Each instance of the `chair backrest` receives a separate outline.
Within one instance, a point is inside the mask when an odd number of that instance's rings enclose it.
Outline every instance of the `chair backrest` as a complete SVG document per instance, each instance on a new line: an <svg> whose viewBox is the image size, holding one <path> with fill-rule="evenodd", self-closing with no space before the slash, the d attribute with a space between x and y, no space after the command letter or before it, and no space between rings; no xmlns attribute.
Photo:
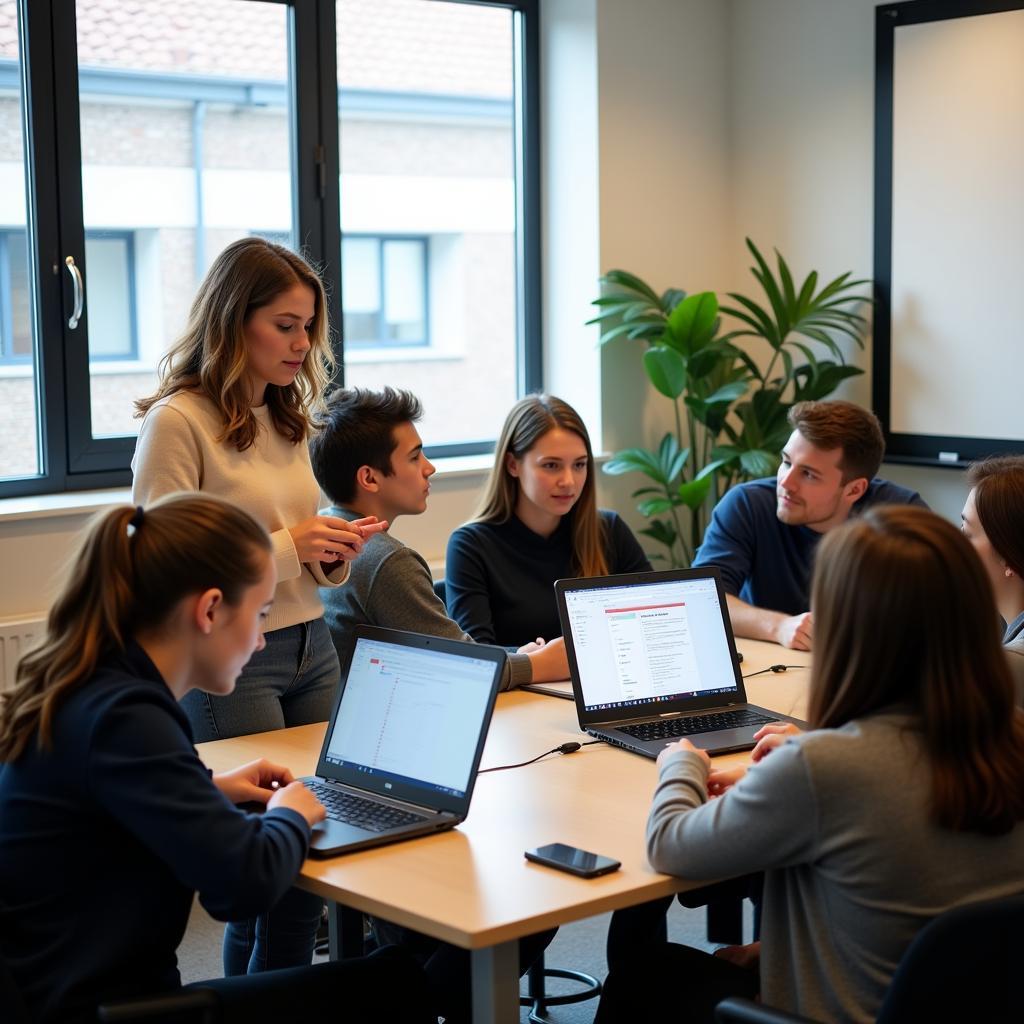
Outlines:
<svg viewBox="0 0 1024 1024"><path fill-rule="evenodd" d="M1024 1021L1024 990L1020 978L1024 956L1024 893L1013 897L964 905L950 910L935 918L917 935L901 961L879 1013L878 1024L894 1024L910 1021L947 1020L984 1021L988 1024Z"/></svg>

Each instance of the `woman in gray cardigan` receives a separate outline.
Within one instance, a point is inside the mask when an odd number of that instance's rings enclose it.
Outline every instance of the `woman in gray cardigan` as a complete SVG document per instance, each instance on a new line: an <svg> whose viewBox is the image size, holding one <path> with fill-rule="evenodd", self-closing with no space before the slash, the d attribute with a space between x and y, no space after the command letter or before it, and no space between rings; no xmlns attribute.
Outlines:
<svg viewBox="0 0 1024 1024"><path fill-rule="evenodd" d="M818 1020L873 1022L900 959L920 928L951 906L1024 892L1024 715L1015 709L1012 679L1001 650L991 586L977 555L953 525L920 508L890 506L869 512L822 539L811 592L816 634L809 712L812 732L779 738L741 778L716 783L707 756L682 739L659 756L659 778L647 830L648 855L655 868L696 882L765 870L761 949L748 967L681 946L668 946L609 977L597 1021L711 1021L711 1008L726 995L760 993L765 1002Z"/></svg>
<svg viewBox="0 0 1024 1024"><path fill-rule="evenodd" d="M992 582L999 614L1007 624L1003 639L1006 648L1024 657L1024 520L1024 456L1000 456L973 464L967 473L971 488L962 511L963 531L979 554Z"/></svg>

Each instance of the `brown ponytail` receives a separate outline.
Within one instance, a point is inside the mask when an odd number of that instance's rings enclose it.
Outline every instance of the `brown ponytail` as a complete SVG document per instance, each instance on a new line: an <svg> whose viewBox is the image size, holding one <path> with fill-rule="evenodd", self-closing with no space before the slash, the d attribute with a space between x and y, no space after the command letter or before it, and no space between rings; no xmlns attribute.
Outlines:
<svg viewBox="0 0 1024 1024"><path fill-rule="evenodd" d="M67 571L67 582L51 608L43 643L20 659L15 689L3 695L0 707L0 762L16 761L35 733L41 747L51 742L53 716L67 692L91 676L101 658L124 647L137 632L159 628L182 598L214 587L221 590L228 605L237 605L246 589L260 580L271 545L267 534L250 516L226 502L211 496L183 495L166 497L143 512L123 505L100 515L90 525Z"/></svg>

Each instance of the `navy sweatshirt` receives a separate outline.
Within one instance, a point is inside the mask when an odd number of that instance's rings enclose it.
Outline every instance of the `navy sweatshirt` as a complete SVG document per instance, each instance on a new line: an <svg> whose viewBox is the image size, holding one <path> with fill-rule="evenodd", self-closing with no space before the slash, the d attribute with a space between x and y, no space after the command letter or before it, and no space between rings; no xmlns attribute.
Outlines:
<svg viewBox="0 0 1024 1024"><path fill-rule="evenodd" d="M556 532L546 539L535 533L513 515L506 523L469 523L454 531L448 543L445 572L448 614L476 641L514 648L540 637L549 640L562 634L553 587L555 580L573 577L570 518L564 516ZM605 533L607 559L610 574L651 570L650 563L626 523L613 511L599 510Z"/></svg>
<svg viewBox="0 0 1024 1024"><path fill-rule="evenodd" d="M693 563L694 567L715 566L720 570L725 591L754 606L793 615L809 611L810 583L815 551L823 535L804 525L794 526L783 523L777 518L776 477L748 482L732 487L714 509L713 516ZM917 492L875 477L864 495L852 508L851 515L855 516L870 507L887 503L926 506Z"/></svg>
<svg viewBox="0 0 1024 1024"><path fill-rule="evenodd" d="M306 820L291 810L277 809L260 816L242 813L218 790L193 747L189 723L150 658L134 643L123 653L107 658L89 680L71 691L55 715L52 750L41 752L34 739L18 760L0 767L0 948L34 1015L46 1020L94 1019L99 1002L158 993L180 986L175 952L184 933L195 890L211 915L220 920L241 919L268 908L292 886L306 854L310 833Z"/></svg>

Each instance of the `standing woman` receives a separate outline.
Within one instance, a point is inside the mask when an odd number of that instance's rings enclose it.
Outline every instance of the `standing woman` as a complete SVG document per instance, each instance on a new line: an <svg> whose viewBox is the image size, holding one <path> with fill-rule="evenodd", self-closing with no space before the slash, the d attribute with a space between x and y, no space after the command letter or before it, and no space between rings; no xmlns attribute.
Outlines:
<svg viewBox="0 0 1024 1024"><path fill-rule="evenodd" d="M654 869L698 881L765 870L759 971L687 947L667 945L608 979L596 1021L662 1021L670 1008L676 1021L712 1021L714 1004L727 995L761 995L767 1004L808 1018L866 1024L875 1020L895 971L915 935L937 914L965 903L1004 898L1024 891L1024 713L1015 709L1011 673L1001 649L990 582L974 550L950 523L925 510L906 505L875 508L825 536L817 552L811 598L817 646L810 679L809 732L777 741L742 777L715 786L708 756L684 739L669 746L658 758L659 778L647 827L647 853ZM1006 1019L991 1013L1003 993L972 993L981 1020ZM651 980L673 977L668 988Z"/></svg>
<svg viewBox="0 0 1024 1024"><path fill-rule="evenodd" d="M133 501L141 506L172 492L203 492L223 497L250 514L270 533L278 581L266 626L265 645L250 661L232 693L220 696L193 689L182 702L198 742L323 721L329 717L340 673L336 652L324 619L317 586L340 585L365 536L384 526L317 515L320 493L310 466L307 444L313 412L320 403L332 368L324 290L318 276L300 256L255 236L231 243L214 261L195 298L185 332L163 360L159 390L136 404L142 422L134 461ZM223 954L227 975L310 962L322 901L298 890L273 911L275 942L268 943L269 917L228 924Z"/></svg>
<svg viewBox="0 0 1024 1024"><path fill-rule="evenodd" d="M521 399L511 410L502 429L484 498L473 520L456 530L450 539L445 562L448 612L474 640L513 648L536 638L549 640L562 634L552 585L559 578L586 577L650 570L651 566L629 528L615 512L597 508L593 455L587 429L575 409L553 395L535 394Z"/></svg>
<svg viewBox="0 0 1024 1024"><path fill-rule="evenodd" d="M110 1001L151 997L181 987L175 952L185 931L195 891L210 914L221 919L247 915L276 903L293 884L308 850L311 826L324 818L320 803L286 768L261 760L212 777L197 756L179 700L192 689L227 696L248 658L263 647L262 626L273 599L277 575L268 535L251 517L225 502L196 494L165 499L145 511L125 506L106 512L91 525L51 612L42 644L19 662L16 685L0 703L0 957L34 1020L95 1022L97 1006ZM396 950L364 960L203 983L216 992L226 1024L293 1019L297 1005L312 1019L428 1019L423 974ZM246 814L235 805L246 801L266 806L263 815Z"/></svg>

